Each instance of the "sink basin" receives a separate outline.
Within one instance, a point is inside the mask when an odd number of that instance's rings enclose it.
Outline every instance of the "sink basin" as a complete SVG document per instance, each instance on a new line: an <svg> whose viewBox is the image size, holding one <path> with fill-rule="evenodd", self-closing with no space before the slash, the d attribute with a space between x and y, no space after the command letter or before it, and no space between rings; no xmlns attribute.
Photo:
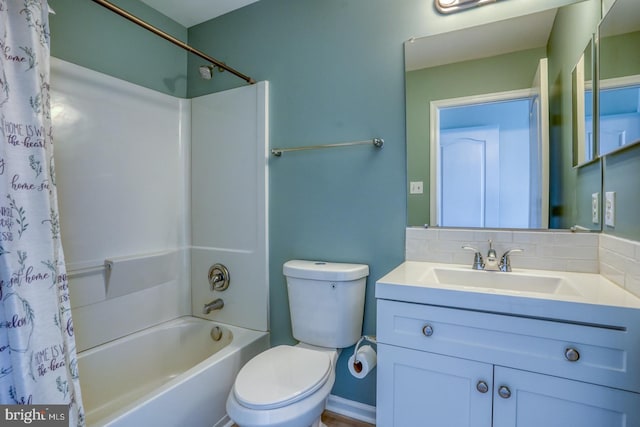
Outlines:
<svg viewBox="0 0 640 427"><path fill-rule="evenodd" d="M556 319L590 325L600 325L618 330L638 328L640 315L640 298L599 274L562 271L516 268L511 272L490 272L473 270L470 265L439 263L420 261L406 261L376 281L376 298L422 304L545 319Z"/></svg>
<svg viewBox="0 0 640 427"><path fill-rule="evenodd" d="M449 268L438 267L427 270L422 280L436 283L441 285L460 286L467 288L473 288L494 289L503 291L550 294L579 295L581 294L563 278L554 276L508 272L481 271L469 269Z"/></svg>

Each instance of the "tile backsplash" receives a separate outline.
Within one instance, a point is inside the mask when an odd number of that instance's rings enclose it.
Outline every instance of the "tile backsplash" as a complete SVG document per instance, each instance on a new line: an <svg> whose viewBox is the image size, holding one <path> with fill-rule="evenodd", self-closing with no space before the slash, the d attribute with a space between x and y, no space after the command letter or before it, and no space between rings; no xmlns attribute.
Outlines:
<svg viewBox="0 0 640 427"><path fill-rule="evenodd" d="M457 264L471 264L473 260L473 252L461 249L464 244L477 248L485 256L488 250L490 238L499 256L507 250L517 248L524 251L510 255L513 268L539 269L595 273L599 272L598 256L599 237L597 233L575 233L564 231L489 230L483 230L420 228L406 228L406 260L452 263Z"/></svg>
<svg viewBox="0 0 640 427"><path fill-rule="evenodd" d="M512 254L511 261L513 268L539 269L591 273L599 273L640 298L640 242L632 241L601 233L577 233L561 230L537 231L515 230L447 229L408 227L406 231L405 260L435 262L472 265L473 252L461 248L464 244L478 249L485 257L489 247L488 242L490 238L499 256L507 250L517 248L524 251Z"/></svg>
<svg viewBox="0 0 640 427"><path fill-rule="evenodd" d="M619 285L635 295L640 297L640 242L628 240L605 234L600 235L599 259L600 273L608 279Z"/></svg>

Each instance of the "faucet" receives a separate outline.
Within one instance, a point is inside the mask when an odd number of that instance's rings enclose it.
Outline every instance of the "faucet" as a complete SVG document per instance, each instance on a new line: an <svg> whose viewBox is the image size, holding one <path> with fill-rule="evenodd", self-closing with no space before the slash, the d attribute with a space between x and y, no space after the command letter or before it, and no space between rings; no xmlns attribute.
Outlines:
<svg viewBox="0 0 640 427"><path fill-rule="evenodd" d="M499 262L498 260L497 253L493 246L492 240L489 240L489 249L485 262L481 253L476 248L466 245L461 247L464 249L475 251L472 267L475 271L476 270L512 272L509 254L516 252L523 252L523 249L512 249L508 250L501 256Z"/></svg>
<svg viewBox="0 0 640 427"><path fill-rule="evenodd" d="M484 267L485 271L499 271L500 267L498 261L497 254L493 246L491 238L489 241L489 249Z"/></svg>
<svg viewBox="0 0 640 427"><path fill-rule="evenodd" d="M474 256L474 260L472 266L473 270L483 270L484 268L484 263L482 255L476 248L470 246L464 245L461 249L471 250L475 252Z"/></svg>
<svg viewBox="0 0 640 427"><path fill-rule="evenodd" d="M203 310L203 314L208 314L212 311L215 310L219 310L223 308L224 307L224 303L222 299L218 298L209 303L205 304Z"/></svg>
<svg viewBox="0 0 640 427"><path fill-rule="evenodd" d="M505 272L510 272L512 271L510 263L510 254L516 252L522 252L525 250L521 249L511 249L509 250L508 250L503 254L501 258L499 267L500 271Z"/></svg>

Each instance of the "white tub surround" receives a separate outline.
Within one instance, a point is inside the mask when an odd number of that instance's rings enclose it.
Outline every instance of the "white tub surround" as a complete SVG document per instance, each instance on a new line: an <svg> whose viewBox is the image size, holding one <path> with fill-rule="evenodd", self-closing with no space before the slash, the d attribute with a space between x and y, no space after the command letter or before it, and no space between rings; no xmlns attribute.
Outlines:
<svg viewBox="0 0 640 427"><path fill-rule="evenodd" d="M268 86L266 82L201 97L191 101L172 97L59 60L52 59L52 100L62 235L67 262L76 339L82 359L80 368L90 426L219 426L231 424L223 407L239 368L253 356L268 348L267 135ZM225 307L206 316L225 323L234 340L216 353L200 344L210 342L211 321L181 316L202 316L203 305L219 297L225 301ZM226 292L212 292L206 279L210 265L221 262L229 268L232 282ZM203 335L201 343L190 331L196 329ZM154 327L177 318L182 319Z"/></svg>
<svg viewBox="0 0 640 427"><path fill-rule="evenodd" d="M227 425L230 421L226 415L225 406L226 396L240 367L253 356L269 347L268 334L225 325L217 324L207 320L190 317L183 317L136 333L81 353L79 359L80 378L85 404L88 427L106 426L113 427L157 425L168 427L206 427ZM211 338L213 327L218 327L222 333L218 342Z"/></svg>
<svg viewBox="0 0 640 427"><path fill-rule="evenodd" d="M158 284L179 280L178 274L182 262L181 253L177 251L167 251L159 253L147 254L134 256L109 258L105 260L105 270L107 293L107 298L113 298L125 295L149 288Z"/></svg>
<svg viewBox="0 0 640 427"><path fill-rule="evenodd" d="M79 352L165 321L189 314L202 316L203 305L219 297L225 301L225 309L210 313L207 318L262 331L268 331L267 154L268 86L266 82L188 100L171 97L52 57L52 110L56 147L55 151L63 242L70 279L70 293ZM212 293L207 282L208 268L215 263L224 263L231 271L231 287L224 293Z"/></svg>
<svg viewBox="0 0 640 427"><path fill-rule="evenodd" d="M188 259L188 191L190 102L138 86L52 57L52 118L54 127L56 174L59 197L61 230L69 277L70 296L79 351L101 344L153 325L190 313ZM147 256L167 253L171 260L160 269ZM114 259L113 276L109 278L104 267L106 259Z"/></svg>
<svg viewBox="0 0 640 427"><path fill-rule="evenodd" d="M226 306L205 316L210 319L262 331L268 330L268 145L268 82L260 82L256 84L192 99L191 197L191 243L192 308L194 316L203 316L202 310L204 305L217 298L223 299ZM231 278L229 288L223 292L212 292L207 281L208 269L217 262L227 266Z"/></svg>

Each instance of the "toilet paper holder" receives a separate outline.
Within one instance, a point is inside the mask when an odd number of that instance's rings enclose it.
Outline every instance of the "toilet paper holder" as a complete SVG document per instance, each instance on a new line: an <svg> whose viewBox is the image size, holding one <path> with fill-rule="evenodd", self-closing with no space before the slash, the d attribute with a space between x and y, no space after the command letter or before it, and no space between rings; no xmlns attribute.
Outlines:
<svg viewBox="0 0 640 427"><path fill-rule="evenodd" d="M375 344L377 344L376 336L373 336L363 335L358 341L355 347L353 355L353 361L354 359L353 367L356 372L359 373L362 371L363 367L362 368L362 363L357 360L356 356L360 347L362 343L366 341Z"/></svg>

